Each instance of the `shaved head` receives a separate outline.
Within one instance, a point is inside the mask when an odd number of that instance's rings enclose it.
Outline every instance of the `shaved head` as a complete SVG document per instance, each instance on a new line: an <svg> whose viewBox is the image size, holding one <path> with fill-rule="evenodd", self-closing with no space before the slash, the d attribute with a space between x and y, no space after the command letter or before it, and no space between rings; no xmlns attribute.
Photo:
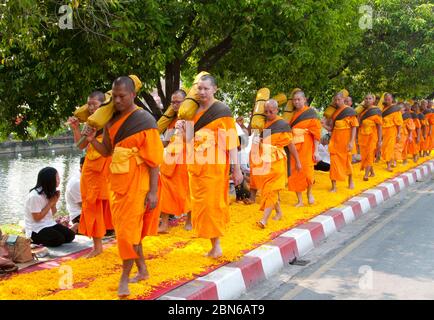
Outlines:
<svg viewBox="0 0 434 320"><path fill-rule="evenodd" d="M105 94L103 92L99 91L95 91L91 93L88 98L91 99L95 99L101 102L102 104L105 100Z"/></svg>
<svg viewBox="0 0 434 320"><path fill-rule="evenodd" d="M112 87L113 88L121 86L125 86L126 89L130 92L136 93L135 92L135 86L133 81L130 77L126 76L121 76L114 80Z"/></svg>
<svg viewBox="0 0 434 320"><path fill-rule="evenodd" d="M278 107L278 103L277 101L273 99L270 99L266 101L265 106L269 106L268 107L277 109Z"/></svg>
<svg viewBox="0 0 434 320"><path fill-rule="evenodd" d="M273 99L270 99L266 101L264 107L264 112L266 116L268 121L271 121L275 119L277 115L278 111L278 105L277 101Z"/></svg>

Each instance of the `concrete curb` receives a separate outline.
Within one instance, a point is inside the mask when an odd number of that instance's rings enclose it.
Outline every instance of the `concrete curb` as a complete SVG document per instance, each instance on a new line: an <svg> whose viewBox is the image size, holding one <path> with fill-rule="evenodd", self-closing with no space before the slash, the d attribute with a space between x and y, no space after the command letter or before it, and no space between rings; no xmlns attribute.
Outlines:
<svg viewBox="0 0 434 320"><path fill-rule="evenodd" d="M427 176L434 173L434 160L430 160L396 177L388 180L350 199L338 207L329 210L315 217L308 222L298 226L286 232L269 242L249 252L238 261L230 263L167 293L158 299L162 300L224 300L235 299L257 284L275 274L287 264L296 258L300 258L314 248L319 246L320 242L345 226L406 188Z"/></svg>

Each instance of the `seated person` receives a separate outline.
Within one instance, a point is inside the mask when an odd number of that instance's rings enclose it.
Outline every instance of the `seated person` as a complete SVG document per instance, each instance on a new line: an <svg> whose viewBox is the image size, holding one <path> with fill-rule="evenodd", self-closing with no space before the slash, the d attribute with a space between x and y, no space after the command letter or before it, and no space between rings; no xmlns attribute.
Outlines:
<svg viewBox="0 0 434 320"><path fill-rule="evenodd" d="M60 192L56 190L60 183L60 179L57 170L51 167L44 167L38 174L37 182L35 187L31 189L27 198L25 206L25 229L26 237L31 238L34 244L39 244L50 247L56 247L73 241L75 237L75 233L67 227L55 222L53 216L57 211L56 205L60 196Z"/></svg>
<svg viewBox="0 0 434 320"><path fill-rule="evenodd" d="M315 163L314 169L319 171L323 171L327 172L330 171L330 154L328 149L328 145L330 137L328 133L321 138L321 139L320 143L318 147L318 152L321 159L316 165Z"/></svg>
<svg viewBox="0 0 434 320"><path fill-rule="evenodd" d="M80 187L80 174L75 174L70 177L66 187L66 207L69 214L69 219L72 225L70 229L77 233L80 220L81 211L82 203ZM85 158L81 156L80 163L80 172L81 172Z"/></svg>

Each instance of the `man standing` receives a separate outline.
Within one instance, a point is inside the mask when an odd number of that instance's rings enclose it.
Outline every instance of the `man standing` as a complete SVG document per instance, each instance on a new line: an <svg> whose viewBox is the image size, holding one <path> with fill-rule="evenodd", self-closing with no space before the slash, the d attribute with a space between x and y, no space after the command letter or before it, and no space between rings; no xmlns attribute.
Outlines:
<svg viewBox="0 0 434 320"><path fill-rule="evenodd" d="M122 272L117 294L121 297L129 295L128 283L143 280L149 277L144 258L141 240L147 235L153 235L157 233L159 216L158 199L159 167L163 159L163 146L157 128L156 122L152 115L134 104L134 99L136 95L133 81L128 77L119 77L113 82L112 91L112 96L116 112L111 120L105 125L102 144L95 139L95 128L86 128L85 132L87 139L100 154L106 157L112 155L112 162L110 166L110 204L120 257L123 261ZM135 261L138 269L138 275L132 279L128 278Z"/></svg>
<svg viewBox="0 0 434 320"><path fill-rule="evenodd" d="M192 220L193 228L199 237L210 239L212 247L207 256L215 259L222 256L222 250L219 238L224 235L226 226L229 221L229 176L230 164L233 164L232 177L235 185L239 185L242 180L242 174L237 159L238 137L233 117L229 107L214 98L217 87L215 79L210 74L201 77L198 83L198 90L200 99L199 106L193 119L194 125L194 138L187 126L187 158L191 198ZM190 145L194 150L190 153ZM194 159L190 159L193 154Z"/></svg>
<svg viewBox="0 0 434 320"><path fill-rule="evenodd" d="M352 159L352 153L355 147L356 129L359 125L354 109L347 107L344 103L344 98L341 92L334 96L334 102L336 109L332 116L332 123L330 128L332 132L329 148L330 154L330 177L332 185L331 192L337 192L336 181L343 181L348 176L348 189L354 189Z"/></svg>
<svg viewBox="0 0 434 320"><path fill-rule="evenodd" d="M191 221L190 202L189 184L186 160L186 154L185 135L181 134L185 131L185 124L183 120L178 120L177 115L169 125L166 131L164 145L166 149L163 162L160 167L162 191L161 192L161 224L159 230L160 233L167 233L169 226L169 213L180 217L183 213L187 213L187 220L184 227L187 231L192 229ZM183 90L176 90L171 97L171 103L173 110L177 113L182 102L184 101L186 94Z"/></svg>
<svg viewBox="0 0 434 320"><path fill-rule="evenodd" d="M278 109L278 105L277 101L273 99L268 99L264 106L264 112L267 118L261 140L257 149L256 156L253 155L253 160L260 160L260 166L256 166L257 173L261 176L259 189L261 190L261 200L260 209L263 210L263 217L257 223L260 228L265 228L273 209L277 212L273 220L280 220L282 217L282 211L280 207L279 191L284 190L287 178L287 155L284 148L289 145L289 149L295 158L296 170L300 172L301 166L297 152L292 142L292 137L288 123L277 115Z"/></svg>
<svg viewBox="0 0 434 320"><path fill-rule="evenodd" d="M79 146L80 149L86 149L86 154L80 181L80 187L82 203L81 214L78 227L78 232L89 237L92 237L94 246L92 251L87 255L88 259L94 257L102 253L103 249L102 240L107 230L113 229L109 200L108 173L111 157L104 157L85 139ZM91 115L98 109L105 100L105 94L99 91L95 91L89 95L87 103L89 112ZM69 119L74 135L74 140L77 142L81 137L78 120L73 117ZM96 133L96 139L100 142L103 140L102 129Z"/></svg>
<svg viewBox="0 0 434 320"><path fill-rule="evenodd" d="M382 130L383 135L382 150L382 157L385 162L386 160L387 167L387 171L391 172L393 171L391 167L394 163L394 156L395 144L400 142L401 136L401 127L403 124L401 109L399 106L393 105L393 95L387 92L384 96L384 108L382 114L383 119Z"/></svg>
<svg viewBox="0 0 434 320"><path fill-rule="evenodd" d="M302 192L307 190L307 198L309 204L314 204L314 198L312 192L312 187L314 180L314 166L315 162L319 162L320 158L318 152L318 147L321 135L321 124L319 119L315 110L306 105L306 98L303 91L296 91L292 97L292 101L295 108L295 112L289 124L291 128L293 137L293 142L299 156L302 168L300 171L292 171L288 179L288 190L296 193L298 201L296 207L303 206ZM295 159L291 156L291 168L295 167Z"/></svg>

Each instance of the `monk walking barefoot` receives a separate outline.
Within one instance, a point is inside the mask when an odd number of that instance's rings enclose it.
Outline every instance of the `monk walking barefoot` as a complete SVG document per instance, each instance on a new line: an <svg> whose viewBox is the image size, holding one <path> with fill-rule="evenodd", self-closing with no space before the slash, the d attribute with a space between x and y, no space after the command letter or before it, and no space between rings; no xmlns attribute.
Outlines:
<svg viewBox="0 0 434 320"><path fill-rule="evenodd" d="M124 298L130 294L128 287L131 270L135 262L138 269L138 274L132 281L145 279L148 275L144 259L141 242L146 235L157 235L160 209L159 204L159 166L163 159L163 148L155 120L152 115L134 104L135 93L134 82L130 77L119 77L114 82L112 88L112 97L116 112L104 128L103 141L99 142L95 138L95 129L89 128L85 133L93 147L104 157L112 156L109 178L110 184L110 205L119 253L122 260L122 273L119 284L118 291L119 297Z"/></svg>
<svg viewBox="0 0 434 320"><path fill-rule="evenodd" d="M330 177L332 185L331 192L337 192L336 181L344 181L348 176L348 189L354 189L352 161L352 153L355 147L356 128L357 128L359 124L356 116L357 114L352 108L348 107L344 104L344 98L342 93L337 93L334 98L334 104L336 107L336 111L332 114L331 125L332 133L329 146L330 156Z"/></svg>
<svg viewBox="0 0 434 320"><path fill-rule="evenodd" d="M288 177L288 190L296 193L298 203L294 206L299 207L303 206L302 192L307 191L308 204L312 205L315 201L312 192L312 188L314 180L314 165L321 160L318 152L318 148L321 136L321 123L315 110L307 105L307 100L304 92L300 90L293 92L292 103L295 108L295 113L289 123L293 137L293 141L299 157L301 165L301 171L295 171L293 169ZM295 159L291 156L291 169L296 166Z"/></svg>

